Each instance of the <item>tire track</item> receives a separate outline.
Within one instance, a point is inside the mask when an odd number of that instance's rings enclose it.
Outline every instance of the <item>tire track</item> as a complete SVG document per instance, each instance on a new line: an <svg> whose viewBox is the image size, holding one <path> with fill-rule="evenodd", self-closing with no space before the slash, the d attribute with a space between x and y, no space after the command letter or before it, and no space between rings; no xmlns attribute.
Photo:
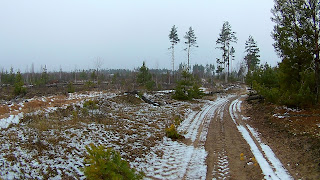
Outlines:
<svg viewBox="0 0 320 180"><path fill-rule="evenodd" d="M215 110L214 115L209 126L209 130L205 147L208 153L206 162L208 167L206 180L207 179L263 179L262 173L259 167L254 166L252 162L250 162L253 156L250 150L250 147L242 137L237 128L230 115L229 110L230 103L239 97L235 95L228 95L219 98L224 100ZM244 158L241 158L241 153Z"/></svg>
<svg viewBox="0 0 320 180"><path fill-rule="evenodd" d="M223 97L219 97L220 104L219 102L218 106L214 110L214 115L212 118L211 126L214 127L215 130L214 134L210 134L211 136L209 140L210 141L215 143L213 144L207 144L206 148L206 150L207 148L209 153L213 151L213 154L208 155L208 159L211 159L212 161L207 160L208 168L208 172L207 179L226 179L230 177L228 156L225 148L226 148L225 130L224 121L224 110L226 105L233 96L227 96Z"/></svg>
<svg viewBox="0 0 320 180"><path fill-rule="evenodd" d="M203 107L201 111L191 113L181 124L178 128L178 131L182 132L186 132L185 136L186 140L181 142L182 141L173 141L170 139L165 137L160 145L153 148L153 152L161 151L164 154L160 157L154 153L149 155L147 158L148 164L148 170L147 177L154 179L206 179L207 169L206 161L207 153L204 146L206 141L208 130L209 125L211 120L214 115L215 109L220 105L215 101L207 101Z"/></svg>
<svg viewBox="0 0 320 180"><path fill-rule="evenodd" d="M229 108L229 112L231 117L233 121L236 125L238 130L249 145L252 152L257 160L258 164L259 164L262 171L265 176L263 177L266 179L293 179L286 169L284 167L280 161L273 152L269 146L261 142L261 141L254 129L252 128L243 121L242 120L239 115L241 111L240 107L242 102L239 97L230 104Z"/></svg>

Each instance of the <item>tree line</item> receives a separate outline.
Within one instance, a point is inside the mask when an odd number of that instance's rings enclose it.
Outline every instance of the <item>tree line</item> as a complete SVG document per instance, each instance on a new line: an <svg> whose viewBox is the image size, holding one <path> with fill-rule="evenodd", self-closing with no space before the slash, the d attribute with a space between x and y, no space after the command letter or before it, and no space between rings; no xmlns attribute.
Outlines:
<svg viewBox="0 0 320 180"><path fill-rule="evenodd" d="M266 98L266 100L274 103L297 107L307 107L315 105L319 103L320 67L320 59L319 54L320 50L319 45L320 19L320 2L317 0L276 0L272 11L272 20L275 24L272 34L273 39L275 40L274 47L279 56L283 60L275 67L271 67L268 65L263 65L257 68L255 68L248 75L246 82Z"/></svg>
<svg viewBox="0 0 320 180"><path fill-rule="evenodd" d="M219 74L223 74L225 79L225 83L227 83L232 69L231 65L233 60L235 60L235 49L232 45L232 43L237 43L236 32L232 31L231 24L227 21L222 24L221 31L216 41L217 49L221 50L221 58L216 59L217 66L216 73ZM244 67L241 66L239 74L245 73L245 68L249 69L253 69L253 67L257 65L260 61L259 48L257 47L257 43L251 35L245 43L246 55L244 61ZM187 59L185 68L188 72L190 69L190 59L191 49L199 47L197 44L197 38L193 29L191 26L184 36L186 48L184 49L187 53ZM174 55L175 47L180 41L177 31L177 26L173 25L170 31L169 36L169 40L171 44L168 50L171 50L172 64L172 72L174 72L174 63L175 57Z"/></svg>

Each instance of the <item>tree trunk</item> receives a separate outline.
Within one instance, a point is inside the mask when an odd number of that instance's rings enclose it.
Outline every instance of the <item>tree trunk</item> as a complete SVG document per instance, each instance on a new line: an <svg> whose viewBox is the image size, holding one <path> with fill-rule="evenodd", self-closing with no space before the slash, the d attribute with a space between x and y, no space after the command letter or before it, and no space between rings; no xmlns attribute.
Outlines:
<svg viewBox="0 0 320 180"><path fill-rule="evenodd" d="M314 37L315 48L314 50L315 60L314 58L315 70L314 68L315 74L315 83L316 99L316 103L318 102L319 98L319 83L320 85L319 79L320 81L319 74L319 65L320 61L319 52L319 31L320 25L318 22L317 16L319 15L317 11L316 11L318 4L317 2L312 2L315 4L310 4L313 9L312 17L313 19Z"/></svg>
<svg viewBox="0 0 320 180"><path fill-rule="evenodd" d="M320 81L319 74L320 76L319 71L319 65L320 61L319 52L319 43L318 45L319 39L319 33L317 29L315 29L315 77L316 93L316 103L318 102L319 98L319 83L320 85L319 79Z"/></svg>
<svg viewBox="0 0 320 180"><path fill-rule="evenodd" d="M225 75L225 83L227 83L228 82L227 75L226 63L224 63Z"/></svg>
<svg viewBox="0 0 320 180"><path fill-rule="evenodd" d="M188 47L188 53L187 51L188 55L188 68L187 66L188 69L188 73L190 70L190 60L189 62L190 56L190 44Z"/></svg>
<svg viewBox="0 0 320 180"><path fill-rule="evenodd" d="M174 45L172 45L172 68L173 80L174 78Z"/></svg>

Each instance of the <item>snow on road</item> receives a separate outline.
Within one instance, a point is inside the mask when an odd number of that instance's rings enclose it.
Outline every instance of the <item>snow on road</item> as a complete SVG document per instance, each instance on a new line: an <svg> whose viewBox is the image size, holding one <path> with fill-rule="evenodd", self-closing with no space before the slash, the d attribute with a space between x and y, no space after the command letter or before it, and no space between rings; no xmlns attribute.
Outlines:
<svg viewBox="0 0 320 180"><path fill-rule="evenodd" d="M260 166L262 171L265 176L265 179L277 180L278 179L293 179L288 172L284 167L280 161L273 152L271 148L267 145L263 143L259 137L258 133L252 128L248 125L245 126L237 122L238 117L239 119L239 114L237 114L241 111L240 107L242 102L238 99L236 99L230 104L229 109L230 115L233 121L237 126L237 128L249 145L251 149L251 150Z"/></svg>
<svg viewBox="0 0 320 180"><path fill-rule="evenodd" d="M234 97L234 95L228 95L230 96L219 97L214 101L207 101L200 112L191 111L188 116L180 125L177 129L181 132L186 132L185 137L186 139L190 139L192 143L188 145L178 141L172 141L171 139L164 137L161 143L153 148L151 153L147 157L148 159L146 164L141 164L139 165L141 169L145 169L146 176L150 178L165 179L206 179L207 169L206 161L207 153L205 150L204 146L206 139L210 122L217 111L220 111L224 104L228 102L230 98ZM220 162L222 167L227 167L226 157L224 157ZM164 153L162 156L154 153L160 151ZM228 168L224 168L224 172L228 171Z"/></svg>

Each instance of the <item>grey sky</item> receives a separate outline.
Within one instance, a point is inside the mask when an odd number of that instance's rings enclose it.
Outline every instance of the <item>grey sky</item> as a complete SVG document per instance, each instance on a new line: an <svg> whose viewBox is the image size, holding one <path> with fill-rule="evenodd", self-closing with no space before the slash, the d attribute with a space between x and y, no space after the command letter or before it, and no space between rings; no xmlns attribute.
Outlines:
<svg viewBox="0 0 320 180"><path fill-rule="evenodd" d="M0 0L0 68L8 69L12 66L24 72L33 62L37 71L41 65L47 65L49 70L58 70L61 64L63 70L83 69L94 68L93 58L100 56L104 61L102 68L125 68L132 69L142 65L142 61L146 61L148 68L171 68L171 57L168 49L170 45L168 35L172 25L177 25L179 38L183 41L176 46L176 69L181 62L186 62L186 55L183 36L190 26L192 26L198 39L199 48L195 49L191 56L191 64L215 63L217 57L221 57L221 52L215 48L218 35L224 21L229 21L238 38L238 43L234 45L236 52L236 61L232 63L233 68L244 56L244 45L249 35L253 36L258 43L260 49L262 63L268 62L274 66L279 60L272 45L273 41L270 35L273 28L273 24L270 19L271 15L270 11L273 6L273 0L176 0L61 0L47 1L39 0Z"/></svg>

